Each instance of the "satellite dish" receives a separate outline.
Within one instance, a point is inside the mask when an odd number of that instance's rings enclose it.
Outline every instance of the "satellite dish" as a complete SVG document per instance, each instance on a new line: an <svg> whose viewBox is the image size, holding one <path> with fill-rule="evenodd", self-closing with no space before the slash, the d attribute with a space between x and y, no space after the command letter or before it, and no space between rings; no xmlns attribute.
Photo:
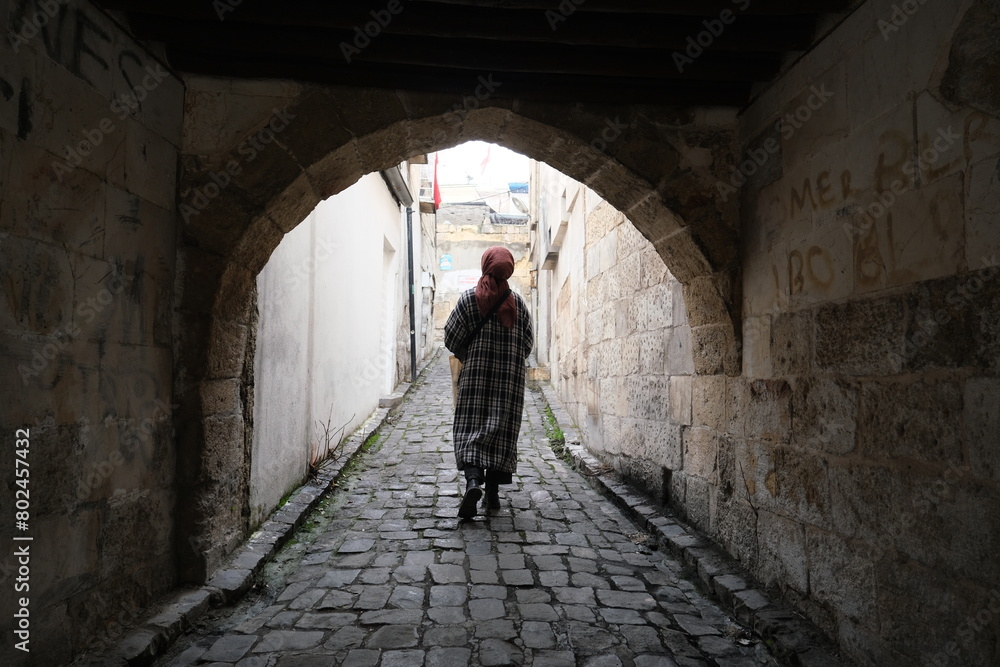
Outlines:
<svg viewBox="0 0 1000 667"><path fill-rule="evenodd" d="M523 214L529 214L529 210L528 206L519 199L513 196L511 199L515 207Z"/></svg>

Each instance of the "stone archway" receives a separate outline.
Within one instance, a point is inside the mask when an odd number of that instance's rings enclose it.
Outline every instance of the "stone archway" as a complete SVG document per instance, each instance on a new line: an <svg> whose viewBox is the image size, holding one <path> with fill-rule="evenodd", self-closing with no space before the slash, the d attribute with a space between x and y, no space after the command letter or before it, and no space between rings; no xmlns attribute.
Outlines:
<svg viewBox="0 0 1000 667"><path fill-rule="evenodd" d="M244 374L252 355L255 279L284 235L301 222L320 201L341 191L366 174L393 166L410 157L476 139L496 143L548 164L586 184L624 214L652 242L670 271L684 286L692 330L696 373L737 375L740 371L737 218L735 200L727 205L713 197L719 174L727 173L733 161L731 125L709 125L688 112L621 106L551 106L489 99L489 79L481 76L470 96L459 97L273 83L220 85L219 80L191 80L188 89L188 113L181 178L182 243L179 250L180 328L176 337L178 465L177 547L180 578L199 582L209 575L246 534L241 510L249 485L244 471L247 463L247 391Z"/></svg>

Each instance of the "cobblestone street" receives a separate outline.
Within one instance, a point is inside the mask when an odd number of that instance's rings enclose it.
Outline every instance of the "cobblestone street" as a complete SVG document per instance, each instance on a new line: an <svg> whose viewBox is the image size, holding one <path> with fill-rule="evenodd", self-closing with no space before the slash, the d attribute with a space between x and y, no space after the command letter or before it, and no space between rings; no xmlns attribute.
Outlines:
<svg viewBox="0 0 1000 667"><path fill-rule="evenodd" d="M427 368L372 447L358 461L290 543L265 568L263 582L235 606L205 615L192 632L182 636L156 665L234 664L243 667L333 665L385 667L487 665L634 667L779 665L761 642L701 593L682 565L667 554L645 547L647 537L614 504L594 491L586 478L561 461L549 447L543 394L528 390L520 441L520 464L512 486L501 488L501 510L463 523L456 518L462 484L452 455L450 376L444 353Z"/></svg>

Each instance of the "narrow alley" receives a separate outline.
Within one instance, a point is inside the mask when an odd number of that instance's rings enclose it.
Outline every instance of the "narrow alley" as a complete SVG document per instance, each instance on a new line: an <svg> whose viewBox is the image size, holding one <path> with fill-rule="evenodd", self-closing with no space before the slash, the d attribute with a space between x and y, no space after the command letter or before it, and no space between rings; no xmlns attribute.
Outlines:
<svg viewBox="0 0 1000 667"><path fill-rule="evenodd" d="M376 0L336 2L1 0L0 8L0 328L0 469L0 667L388 665L923 667L1000 667L1000 0L686 0ZM459 523L461 480L452 457L450 373L439 348L450 313L489 274L482 256L501 245L514 264L504 283L532 325L532 370L517 473L496 514ZM463 461L506 474L505 461Z"/></svg>
<svg viewBox="0 0 1000 667"><path fill-rule="evenodd" d="M492 515L458 522L459 480L452 455L450 379L446 354L436 356L373 446L266 569L262 583L235 606L206 615L195 631L181 637L156 665L234 664L244 667L308 665L399 666L520 665L537 667L634 665L638 667L779 665L762 644L700 592L677 560L644 546L647 536L553 452L549 445L543 394L528 389L519 445L520 459L514 485L501 492L502 509Z"/></svg>

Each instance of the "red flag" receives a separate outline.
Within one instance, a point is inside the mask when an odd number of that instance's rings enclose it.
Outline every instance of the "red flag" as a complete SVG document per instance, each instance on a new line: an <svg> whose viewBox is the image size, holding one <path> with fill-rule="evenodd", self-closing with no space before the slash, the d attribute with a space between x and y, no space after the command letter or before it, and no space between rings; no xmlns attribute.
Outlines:
<svg viewBox="0 0 1000 667"><path fill-rule="evenodd" d="M486 155L484 159L481 164L481 175L484 174L488 164L491 157L491 151L492 145L488 144Z"/></svg>
<svg viewBox="0 0 1000 667"><path fill-rule="evenodd" d="M435 208L440 208L442 199L439 185L438 176L439 153L435 153L435 157L433 181L433 196Z"/></svg>

